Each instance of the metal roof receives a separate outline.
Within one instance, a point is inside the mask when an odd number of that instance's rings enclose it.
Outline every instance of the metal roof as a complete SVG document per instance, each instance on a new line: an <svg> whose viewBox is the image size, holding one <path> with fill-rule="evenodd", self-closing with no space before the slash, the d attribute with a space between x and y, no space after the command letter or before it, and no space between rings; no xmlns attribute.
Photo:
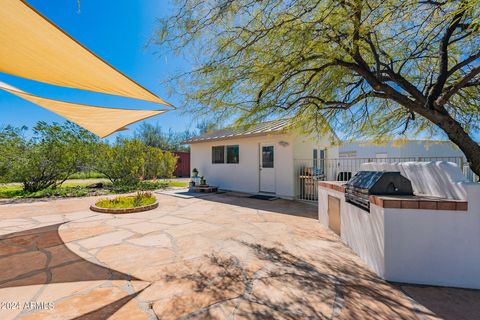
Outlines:
<svg viewBox="0 0 480 320"><path fill-rule="evenodd" d="M194 143L212 141L236 138L248 137L252 136L263 135L273 133L279 133L285 130L288 125L289 119L280 119L282 120L277 120L260 123L252 126L232 127L205 133L205 134L198 136L194 137L182 142L185 144L190 144Z"/></svg>

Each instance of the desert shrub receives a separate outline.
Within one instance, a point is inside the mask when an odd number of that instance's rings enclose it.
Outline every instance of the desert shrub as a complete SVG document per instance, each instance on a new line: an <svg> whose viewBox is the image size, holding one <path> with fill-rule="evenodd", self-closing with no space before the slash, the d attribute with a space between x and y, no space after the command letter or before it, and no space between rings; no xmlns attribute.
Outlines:
<svg viewBox="0 0 480 320"><path fill-rule="evenodd" d="M69 178L106 177L112 182L114 192L118 190L127 192L137 189L157 189L163 186L139 185L143 179L168 178L172 176L176 165L176 157L171 153L152 146L147 146L140 140L117 139L113 144L102 143L92 134L71 122L67 122L62 125L40 122L33 128L33 135L27 138L24 132L26 128L16 128L10 127L0 128L0 182L22 182L24 192L31 193L50 188L54 189Z"/></svg>
<svg viewBox="0 0 480 320"><path fill-rule="evenodd" d="M145 155L144 178L146 179L167 178L171 178L176 167L177 162L177 158L172 153L167 151L163 151L157 148L153 147L147 146L145 151Z"/></svg>
<svg viewBox="0 0 480 320"><path fill-rule="evenodd" d="M137 140L118 139L114 145L102 144L100 145L95 169L106 176L114 185L136 185L140 182L143 175L145 146L141 141Z"/></svg>
<svg viewBox="0 0 480 320"><path fill-rule="evenodd" d="M19 182L18 177L15 177L11 169L14 163L16 155L23 152L25 148L25 138L23 135L24 131L28 128L24 127L20 128L15 128L11 126L8 126L0 129L0 182Z"/></svg>
<svg viewBox="0 0 480 320"><path fill-rule="evenodd" d="M16 135L13 139L15 141L14 145L8 144L10 149L8 156L1 156L7 159L8 166L6 175L10 181L17 181L22 183L24 191L34 192L48 188L54 188L64 182L69 176L77 171L79 167L91 165L93 150L97 140L95 136L71 122L67 122L62 125L54 123L50 125L44 122L40 122L33 128L33 136L30 138L20 135Z"/></svg>
<svg viewBox="0 0 480 320"><path fill-rule="evenodd" d="M172 178L177 165L178 157L173 154L174 153L168 152L164 152L164 155L162 163L162 175L159 177L166 178Z"/></svg>
<svg viewBox="0 0 480 320"><path fill-rule="evenodd" d="M97 164L95 169L107 177L115 186L125 190L125 187L137 187L143 179L168 178L172 176L175 169L177 159L172 153L160 150L159 148L147 146L139 140L135 140L118 139L114 145L102 144L99 149Z"/></svg>

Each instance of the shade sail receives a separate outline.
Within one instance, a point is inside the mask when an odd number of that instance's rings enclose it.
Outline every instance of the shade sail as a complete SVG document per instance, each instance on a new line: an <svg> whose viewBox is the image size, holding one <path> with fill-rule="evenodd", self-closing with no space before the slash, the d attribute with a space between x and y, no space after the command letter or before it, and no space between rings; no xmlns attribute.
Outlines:
<svg viewBox="0 0 480 320"><path fill-rule="evenodd" d="M115 132L126 130L125 126L150 117L158 115L168 110L140 110L113 108L109 108L77 104L49 99L36 96L25 92L4 83L0 82L0 89L4 90L15 95L51 111L73 122L102 138L103 138Z"/></svg>
<svg viewBox="0 0 480 320"><path fill-rule="evenodd" d="M0 5L0 72L51 84L145 100L172 106L114 68L67 34L22 0L1 0Z"/></svg>

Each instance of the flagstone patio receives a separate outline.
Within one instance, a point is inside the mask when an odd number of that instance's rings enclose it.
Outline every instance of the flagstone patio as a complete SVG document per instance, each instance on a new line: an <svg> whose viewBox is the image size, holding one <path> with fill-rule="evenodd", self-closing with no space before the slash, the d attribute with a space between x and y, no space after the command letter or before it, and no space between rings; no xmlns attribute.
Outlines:
<svg viewBox="0 0 480 320"><path fill-rule="evenodd" d="M96 198L43 201L19 204L0 204L0 319L265 319L436 319L440 318L473 319L480 313L480 295L479 291L389 284L380 279L347 247L331 232L322 227L316 220L316 207L284 200L266 201L251 199L242 194L228 193L197 198L184 199L163 194L157 195L161 205L153 211L123 215L112 215L90 212L88 207Z"/></svg>

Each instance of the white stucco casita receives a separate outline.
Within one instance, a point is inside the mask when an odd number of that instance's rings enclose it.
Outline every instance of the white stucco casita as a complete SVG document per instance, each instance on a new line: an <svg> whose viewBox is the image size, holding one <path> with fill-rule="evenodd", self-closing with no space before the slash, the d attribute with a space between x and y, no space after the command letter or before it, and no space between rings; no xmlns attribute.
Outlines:
<svg viewBox="0 0 480 320"><path fill-rule="evenodd" d="M376 145L366 142L358 142L339 144L332 144L332 135L307 135L295 130L288 130L288 120L278 120L258 124L249 128L230 128L210 132L186 141L191 147L191 168L197 168L200 176L204 176L208 184L217 186L221 189L255 194L260 193L272 194L278 197L287 199L300 198L299 194L308 195L313 194L313 180L313 176L322 180L336 180L348 177L355 173L363 162L370 162L374 159L400 157L408 157L408 161L417 161L430 157L451 157L452 160L444 159L437 160L452 161L463 157L462 152L448 141L412 140L402 144L388 143L384 145Z"/></svg>
<svg viewBox="0 0 480 320"><path fill-rule="evenodd" d="M286 122L274 121L243 131L226 130L218 131L187 141L191 146L191 168L197 168L200 175L205 177L208 184L217 186L221 189L251 193L258 193L273 194L280 198L293 199L295 195L295 170L294 159L311 158L314 149L325 149L330 145L328 137L311 137L293 132L287 132L283 130ZM214 163L213 147L238 147L238 162L232 163L225 161L221 163ZM273 149L273 163L264 164L263 161Z"/></svg>

